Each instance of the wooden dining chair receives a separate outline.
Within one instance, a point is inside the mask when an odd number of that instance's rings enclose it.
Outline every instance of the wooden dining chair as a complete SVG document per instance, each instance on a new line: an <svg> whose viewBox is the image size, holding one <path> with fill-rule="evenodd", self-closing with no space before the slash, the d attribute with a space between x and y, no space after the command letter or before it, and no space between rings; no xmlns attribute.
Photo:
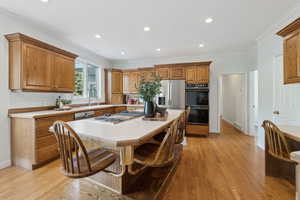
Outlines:
<svg viewBox="0 0 300 200"><path fill-rule="evenodd" d="M262 125L265 131L266 138L268 146L268 153L274 157L284 161L295 163L295 161L291 160L290 155L291 152L288 144L284 135L276 125L272 122L268 120L265 120Z"/></svg>
<svg viewBox="0 0 300 200"><path fill-rule="evenodd" d="M135 149L134 156L134 162L144 166L136 170L133 170L131 165L128 169L130 174L136 174L138 173L147 167L163 167L171 163L174 159L174 151L176 136L176 130L178 127L178 120L175 120L169 128L163 140L159 145L152 143L146 143L142 145Z"/></svg>
<svg viewBox="0 0 300 200"><path fill-rule="evenodd" d="M58 146L63 167L64 175L71 178L81 178L90 176L95 174L106 168L112 164L116 159L116 155L110 151L103 149L99 148L95 149L87 150L80 138L75 132L69 125L62 121L56 121L53 126L54 133L58 143Z"/></svg>
<svg viewBox="0 0 300 200"><path fill-rule="evenodd" d="M188 107L186 111L181 115L178 126L176 137L176 144L181 144L183 142L185 135L186 126L190 112L190 107Z"/></svg>

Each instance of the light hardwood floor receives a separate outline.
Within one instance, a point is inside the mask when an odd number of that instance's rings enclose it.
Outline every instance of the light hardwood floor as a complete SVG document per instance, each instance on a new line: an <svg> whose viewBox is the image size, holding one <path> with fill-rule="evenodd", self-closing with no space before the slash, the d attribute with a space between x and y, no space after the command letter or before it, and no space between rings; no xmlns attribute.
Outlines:
<svg viewBox="0 0 300 200"><path fill-rule="evenodd" d="M294 200L295 187L284 180L264 176L264 152L256 146L253 138L240 133L224 122L221 136L211 135L207 138L189 137L187 141L188 145L184 147L184 153L180 164L167 190L164 200ZM13 167L0 170L0 200L28 200L39 199L56 200L61 193L71 193L70 199L79 199L79 190L84 190L85 194L92 190L92 186L81 186L78 181L74 181L66 178L60 173L59 167L60 161L55 161L46 166L32 172ZM97 195L86 195L85 199L107 199L97 197Z"/></svg>

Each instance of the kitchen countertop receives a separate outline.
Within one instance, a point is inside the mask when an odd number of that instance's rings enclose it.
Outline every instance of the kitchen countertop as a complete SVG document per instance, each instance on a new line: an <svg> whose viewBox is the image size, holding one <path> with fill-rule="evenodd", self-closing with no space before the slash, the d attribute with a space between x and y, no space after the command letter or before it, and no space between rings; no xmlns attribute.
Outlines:
<svg viewBox="0 0 300 200"><path fill-rule="evenodd" d="M102 109L116 107L120 106L139 107L143 106L143 104L108 104L106 105L85 106L72 108L71 110L60 111L52 110L37 111L33 112L15 113L9 115L9 117L14 118L39 118L49 116L54 116L59 115L70 114L80 112L96 110L100 110Z"/></svg>
<svg viewBox="0 0 300 200"><path fill-rule="evenodd" d="M140 117L123 122L117 124L113 124L96 120L92 118L68 122L67 122L82 139L89 140L102 145L103 143L115 147L136 145L144 141L146 141L154 135L160 132L167 127L185 111L183 110L168 109L168 116L166 121L146 121L142 119L144 117Z"/></svg>
<svg viewBox="0 0 300 200"><path fill-rule="evenodd" d="M300 142L300 126L286 125L278 125L278 127L285 135L286 136L290 138L299 142Z"/></svg>

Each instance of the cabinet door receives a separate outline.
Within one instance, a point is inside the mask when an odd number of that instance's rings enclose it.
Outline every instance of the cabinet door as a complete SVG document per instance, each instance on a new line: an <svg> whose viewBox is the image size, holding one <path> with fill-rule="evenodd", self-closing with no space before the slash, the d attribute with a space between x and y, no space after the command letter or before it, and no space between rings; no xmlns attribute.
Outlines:
<svg viewBox="0 0 300 200"><path fill-rule="evenodd" d="M112 94L111 99L111 104L123 104L123 94Z"/></svg>
<svg viewBox="0 0 300 200"><path fill-rule="evenodd" d="M291 83L300 82L300 35L299 31L296 31L285 38L284 43L284 83L286 84Z"/></svg>
<svg viewBox="0 0 300 200"><path fill-rule="evenodd" d="M55 91L66 92L73 92L74 90L74 78L75 74L74 67L74 60L57 54L54 58L54 87Z"/></svg>
<svg viewBox="0 0 300 200"><path fill-rule="evenodd" d="M123 73L123 92L124 94L128 94L129 92L129 74L130 76L129 72L125 72L127 73Z"/></svg>
<svg viewBox="0 0 300 200"><path fill-rule="evenodd" d="M184 80L185 78L185 71L184 67L171 67L170 70L170 79L175 80Z"/></svg>
<svg viewBox="0 0 300 200"><path fill-rule="evenodd" d="M123 77L122 72L118 72L114 71L112 73L112 93L117 93L115 94L122 93L123 91Z"/></svg>
<svg viewBox="0 0 300 200"><path fill-rule="evenodd" d="M28 44L24 44L23 51L24 55L23 68L24 75L23 73L22 81L23 89L42 91L50 91L52 88L52 56L48 51L38 47Z"/></svg>
<svg viewBox="0 0 300 200"><path fill-rule="evenodd" d="M140 80L140 76L139 72L130 72L129 79L129 93L138 93L138 88Z"/></svg>
<svg viewBox="0 0 300 200"><path fill-rule="evenodd" d="M195 67L188 67L186 70L186 82L192 83L196 82L196 72L197 74L196 69Z"/></svg>
<svg viewBox="0 0 300 200"><path fill-rule="evenodd" d="M169 80L170 77L169 72L169 67L160 67L162 68L158 68L156 69L156 73L161 79L162 80Z"/></svg>
<svg viewBox="0 0 300 200"><path fill-rule="evenodd" d="M155 74L156 76L155 70L148 70L144 71L141 71L140 74L140 78L144 78L145 82L155 81L153 80L155 80Z"/></svg>
<svg viewBox="0 0 300 200"><path fill-rule="evenodd" d="M196 82L201 83L208 83L209 81L209 67L207 66L200 66L202 67L197 67L196 80Z"/></svg>

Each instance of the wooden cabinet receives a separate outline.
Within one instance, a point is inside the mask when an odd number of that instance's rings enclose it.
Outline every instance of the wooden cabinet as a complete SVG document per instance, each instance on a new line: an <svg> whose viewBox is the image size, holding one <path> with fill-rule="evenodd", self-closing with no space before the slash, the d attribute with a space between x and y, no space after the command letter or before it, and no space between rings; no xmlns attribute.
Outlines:
<svg viewBox="0 0 300 200"><path fill-rule="evenodd" d="M283 51L284 59L284 84L296 83L300 83L300 18L299 18L280 31L276 33L284 38L283 48L284 52Z"/></svg>
<svg viewBox="0 0 300 200"><path fill-rule="evenodd" d="M114 94L118 94L123 93L123 75L122 71L114 71L113 69L112 74L112 93Z"/></svg>
<svg viewBox="0 0 300 200"><path fill-rule="evenodd" d="M138 93L138 89L140 81L140 73L137 71L132 71L131 73L130 71L129 80L129 93L134 94Z"/></svg>
<svg viewBox="0 0 300 200"><path fill-rule="evenodd" d="M94 116L95 117L101 116L105 114L112 114L116 111L115 110L114 108L108 108L106 109L96 110Z"/></svg>
<svg viewBox="0 0 300 200"><path fill-rule="evenodd" d="M129 79L130 73L128 72L123 72L123 93L125 94L129 94Z"/></svg>
<svg viewBox="0 0 300 200"><path fill-rule="evenodd" d="M56 91L69 92L75 91L74 90L74 78L75 74L74 67L74 59L71 59L67 57L60 55L56 55L54 58L54 86ZM58 74L67 74L66 76L62 76Z"/></svg>
<svg viewBox="0 0 300 200"><path fill-rule="evenodd" d="M195 135L206 136L209 134L209 126L201 125L194 125L188 124L186 127L186 133L189 134Z"/></svg>
<svg viewBox="0 0 300 200"><path fill-rule="evenodd" d="M38 47L33 45L28 44L24 44L23 47L24 61L23 59L24 65L24 75L22 83L19 84L22 85L23 89L32 90L36 90L51 91L53 82L52 83L53 77L52 69L53 55L49 54L47 50ZM17 79L19 78L17 77L13 77Z"/></svg>
<svg viewBox="0 0 300 200"><path fill-rule="evenodd" d="M183 66L178 66L174 65L176 66L171 66L170 69L170 79L173 80L185 80L185 67Z"/></svg>
<svg viewBox="0 0 300 200"><path fill-rule="evenodd" d="M37 168L43 164L55 159L59 157L56 140L54 134L49 132L49 127L52 126L55 121L59 120L66 121L70 121L74 120L74 114L66 114L57 116L40 118L36 119L32 118L12 118L11 123L11 130L12 152L12 161L15 166L22 167L31 170Z"/></svg>
<svg viewBox="0 0 300 200"><path fill-rule="evenodd" d="M186 81L189 83L208 83L209 81L209 66L190 66L192 67L187 67L186 72Z"/></svg>
<svg viewBox="0 0 300 200"><path fill-rule="evenodd" d="M115 113L119 113L124 111L127 110L126 106L119 106L121 107L116 107L115 109Z"/></svg>
<svg viewBox="0 0 300 200"><path fill-rule="evenodd" d="M155 79L156 73L154 68L145 68L143 69L139 69L140 73L140 79L144 79L145 83L146 82L154 81Z"/></svg>
<svg viewBox="0 0 300 200"><path fill-rule="evenodd" d="M42 92L74 92L74 61L77 55L71 53L55 47L38 40L32 38L19 33L6 35L9 42L9 86L11 90L37 91Z"/></svg>
<svg viewBox="0 0 300 200"><path fill-rule="evenodd" d="M123 94L112 94L111 99L111 104L123 104L124 103L123 98Z"/></svg>
<svg viewBox="0 0 300 200"><path fill-rule="evenodd" d="M157 65L155 66L156 70L156 75L160 77L161 80L169 80L170 78L169 65Z"/></svg>

